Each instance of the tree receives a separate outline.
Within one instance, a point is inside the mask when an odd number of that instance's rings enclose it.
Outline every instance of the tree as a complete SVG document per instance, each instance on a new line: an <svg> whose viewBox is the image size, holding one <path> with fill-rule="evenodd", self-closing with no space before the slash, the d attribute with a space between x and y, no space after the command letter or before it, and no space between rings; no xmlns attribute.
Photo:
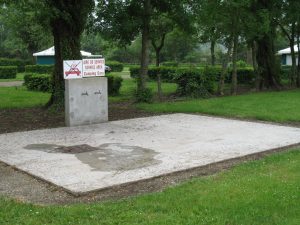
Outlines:
<svg viewBox="0 0 300 225"><path fill-rule="evenodd" d="M175 17L173 18L179 18L181 13L184 12L182 5L183 2L178 0L163 0L159 1L155 0L103 0L98 2L97 16L98 31L105 33L112 39L118 41L120 45L129 44L140 34L142 38L141 61L141 67L140 76L137 83L138 85L138 92L143 93L146 89L146 80L148 71L150 39L151 19L158 13L169 13Z"/></svg>
<svg viewBox="0 0 300 225"><path fill-rule="evenodd" d="M40 23L38 19L38 11L42 4L40 1L31 0L33 1L8 1L0 8L1 12L1 18L0 16L3 31L7 34L9 34L9 38L14 40L7 40L17 42L20 40L27 50L29 56L32 57L33 53L43 48L49 47L49 45L52 45L53 40L52 40L49 26Z"/></svg>
<svg viewBox="0 0 300 225"><path fill-rule="evenodd" d="M151 26L150 37L153 49L154 47L156 58L156 66L159 67L160 65L160 53L163 47L164 47L166 35L171 32L174 28L174 22L170 19L166 13L160 14L158 11L152 18L150 26L150 28ZM162 98L161 78L161 74L159 72L157 75L157 79L158 95L160 101Z"/></svg>
<svg viewBox="0 0 300 225"><path fill-rule="evenodd" d="M44 0L47 11L52 32L54 40L55 52L55 67L53 75L53 91L50 100L47 105L50 106L54 104L59 107L63 107L64 101L64 90L63 67L63 60L70 60L81 59L80 46L80 37L85 27L88 16L92 11L94 6L94 0Z"/></svg>

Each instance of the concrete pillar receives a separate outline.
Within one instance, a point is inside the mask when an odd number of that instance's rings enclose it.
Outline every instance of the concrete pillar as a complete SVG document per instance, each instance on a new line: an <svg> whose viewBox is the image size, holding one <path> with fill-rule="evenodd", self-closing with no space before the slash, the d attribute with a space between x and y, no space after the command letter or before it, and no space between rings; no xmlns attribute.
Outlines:
<svg viewBox="0 0 300 225"><path fill-rule="evenodd" d="M65 121L67 126L75 126L86 125L104 122L108 122L108 94L107 77L95 77L93 78L73 79L65 80Z"/></svg>

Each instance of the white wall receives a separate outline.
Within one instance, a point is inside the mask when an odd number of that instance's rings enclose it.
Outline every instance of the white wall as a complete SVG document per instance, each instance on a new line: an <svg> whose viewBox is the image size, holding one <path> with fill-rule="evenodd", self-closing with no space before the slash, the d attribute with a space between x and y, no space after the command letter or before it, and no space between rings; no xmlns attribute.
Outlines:
<svg viewBox="0 0 300 225"><path fill-rule="evenodd" d="M287 55L286 58L286 65L292 65L292 59L291 55ZM296 57L296 64L298 64L298 57Z"/></svg>

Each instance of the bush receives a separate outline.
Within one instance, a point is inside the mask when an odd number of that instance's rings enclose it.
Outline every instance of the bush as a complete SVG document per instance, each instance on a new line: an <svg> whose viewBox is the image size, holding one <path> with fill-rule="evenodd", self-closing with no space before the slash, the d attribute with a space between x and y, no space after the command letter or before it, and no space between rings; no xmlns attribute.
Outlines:
<svg viewBox="0 0 300 225"><path fill-rule="evenodd" d="M280 71L280 75L281 79L290 79L292 66L287 66L288 65L284 66L281 66Z"/></svg>
<svg viewBox="0 0 300 225"><path fill-rule="evenodd" d="M133 78L138 78L139 76L140 71L140 67L138 66L131 66L129 69L130 73L130 77Z"/></svg>
<svg viewBox="0 0 300 225"><path fill-rule="evenodd" d="M26 65L25 68L25 72L28 73L47 74L52 74L52 73L54 69L54 65Z"/></svg>
<svg viewBox="0 0 300 225"><path fill-rule="evenodd" d="M163 66L159 67L149 67L148 71L148 75L149 79L153 80L157 80L157 76L159 72L161 76L161 80L165 82L174 82L174 80L173 80L175 76L177 68L171 67L166 67ZM139 77L140 67L136 66L132 67L130 67L130 76L133 78L137 78Z"/></svg>
<svg viewBox="0 0 300 225"><path fill-rule="evenodd" d="M25 70L25 65L28 64L33 63L29 60L14 59L6 58L0 58L0 66L17 66L17 71L20 72L24 72Z"/></svg>
<svg viewBox="0 0 300 225"><path fill-rule="evenodd" d="M122 63L115 61L107 61L105 64L111 68L111 72L122 72L124 67Z"/></svg>
<svg viewBox="0 0 300 225"><path fill-rule="evenodd" d="M238 84L253 84L255 80L255 76L253 68L249 67L247 68L238 68L237 71L237 76ZM228 71L227 82L229 82L230 83L232 79L232 69L229 69Z"/></svg>
<svg viewBox="0 0 300 225"><path fill-rule="evenodd" d="M165 62L161 63L161 66L172 67L178 67L179 63L174 61L167 61L169 62Z"/></svg>
<svg viewBox="0 0 300 225"><path fill-rule="evenodd" d="M218 66L207 66L203 68L200 68L201 71L203 71L204 75L207 76L212 79L216 81L220 81L219 80L221 76L222 70L222 68Z"/></svg>
<svg viewBox="0 0 300 225"><path fill-rule="evenodd" d="M176 76L175 75L175 80L178 85L178 89L177 90L178 94L182 96L201 97L208 97L213 93L214 89L214 78L211 76L206 76L203 70L195 69L180 69L182 70L178 70Z"/></svg>
<svg viewBox="0 0 300 225"><path fill-rule="evenodd" d="M111 75L107 76L108 82L108 95L110 96L114 96L119 95L121 86L122 84L123 79L121 77L115 76L109 76Z"/></svg>
<svg viewBox="0 0 300 225"><path fill-rule="evenodd" d="M17 70L17 66L0 66L0 79L14 79L16 78Z"/></svg>
<svg viewBox="0 0 300 225"><path fill-rule="evenodd" d="M136 95L135 93L136 101L139 102L151 103L153 99L153 94L151 89L149 88L144 89L146 90L137 90Z"/></svg>
<svg viewBox="0 0 300 225"><path fill-rule="evenodd" d="M37 74L31 73L29 74L25 74L24 79L24 84L27 88L28 90L35 91L47 92L51 92L52 88L51 76L48 74Z"/></svg>

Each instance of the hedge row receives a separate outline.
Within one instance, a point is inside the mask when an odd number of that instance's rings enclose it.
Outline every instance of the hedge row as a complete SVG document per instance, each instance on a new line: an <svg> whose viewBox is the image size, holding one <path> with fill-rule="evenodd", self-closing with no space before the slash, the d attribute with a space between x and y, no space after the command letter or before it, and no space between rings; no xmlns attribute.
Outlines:
<svg viewBox="0 0 300 225"><path fill-rule="evenodd" d="M24 75L24 84L28 89L29 90L33 91L50 92L52 91L52 87L51 76L48 74L41 74L29 73ZM123 79L121 77L113 76L107 76L108 80L108 93L110 96L114 96L118 95L122 84Z"/></svg>
<svg viewBox="0 0 300 225"><path fill-rule="evenodd" d="M17 66L0 66L0 79L15 79L17 74Z"/></svg>
<svg viewBox="0 0 300 225"><path fill-rule="evenodd" d="M25 70L25 65L26 65L32 64L32 61L30 60L15 59L7 58L0 58L0 66L16 66L19 73L20 72L24 72Z"/></svg>
<svg viewBox="0 0 300 225"><path fill-rule="evenodd" d="M123 80L121 77L116 76L112 76L108 75L107 77L108 81L108 95L111 96L116 96L120 94L120 90Z"/></svg>
<svg viewBox="0 0 300 225"><path fill-rule="evenodd" d="M28 73L45 74L52 74L52 73L54 69L54 65L26 65L25 68L25 72Z"/></svg>
<svg viewBox="0 0 300 225"><path fill-rule="evenodd" d="M52 87L51 76L48 74L41 74L29 73L24 75L24 84L27 88L29 90L33 91L50 92L52 91Z"/></svg>
<svg viewBox="0 0 300 225"><path fill-rule="evenodd" d="M122 63L115 61L107 61L105 64L111 68L111 72L122 72L124 67Z"/></svg>
<svg viewBox="0 0 300 225"><path fill-rule="evenodd" d="M179 71L183 69L181 68L179 69L175 67L166 67L162 66L160 67L149 67L148 74L149 79L154 80L158 79L157 78L158 73L160 73L161 77L162 80L166 82L174 82L174 79L178 72ZM238 83L245 84L249 84L253 82L255 78L254 70L250 67L246 68L239 68L237 71ZM222 68L217 66L213 67L203 67L199 69L184 69L187 70L197 71L202 74L204 75L202 76L206 76L213 80L218 81L220 77L222 72ZM136 66L132 67L130 67L130 76L133 78L137 78L139 74L140 70L140 67ZM230 83L231 79L232 69L228 69L227 73L225 77L225 82Z"/></svg>
<svg viewBox="0 0 300 225"><path fill-rule="evenodd" d="M178 84L178 88L177 90L178 94L182 96L201 97L209 97L212 93L213 95L214 87L214 81L215 81L214 77L210 76L206 76L200 69L182 69L177 71L174 81Z"/></svg>

